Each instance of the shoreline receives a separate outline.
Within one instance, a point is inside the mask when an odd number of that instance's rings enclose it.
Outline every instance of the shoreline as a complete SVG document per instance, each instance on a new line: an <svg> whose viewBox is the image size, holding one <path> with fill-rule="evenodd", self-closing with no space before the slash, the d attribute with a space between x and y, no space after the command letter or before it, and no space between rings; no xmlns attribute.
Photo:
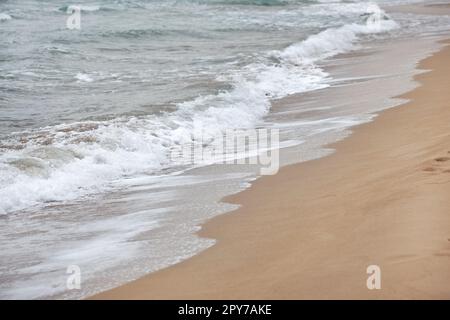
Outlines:
<svg viewBox="0 0 450 320"><path fill-rule="evenodd" d="M280 237L270 234L270 227L265 226L261 227L262 222L251 220L251 218L262 218L278 225L285 223L274 218L270 220L265 215L271 214L263 207L255 211L254 207L262 207L256 202L267 203L272 207L273 212L278 212L279 208L273 208L273 204L279 202L281 206L282 201L273 196L269 189L286 189L286 185L290 183L289 181L281 181L282 178L274 179L281 174L280 171L275 177L265 176L261 177L252 183L251 188L221 199L221 203L240 206L238 209L226 212L227 213L209 219L201 224L202 229L196 234L203 239L211 239L216 241L215 245L184 261L178 263L167 268L148 274L129 283L95 294L87 299L233 299L253 299L257 298L266 299L326 299L330 298L339 299L355 298L353 299L382 298L392 298L392 292L365 296L360 292L358 296L346 295L351 290L347 290L345 295L328 294L329 289L323 288L318 288L314 285L308 289L312 292L321 292L316 296L312 294L300 295L294 295L290 294L285 296L274 295L273 292L269 295L257 295L261 288L267 288L267 285L261 284L256 287L260 288L249 295L247 289L243 295L239 291L244 289L240 286L233 291L228 290L229 285L228 282L235 282L236 278L241 280L246 278L238 273L229 276L229 268L225 270L228 275L228 280L224 281L227 277L214 268L221 266L220 259L226 259L228 265L237 264L247 268L246 263L248 258L239 244L240 240L248 241L254 239L253 244L249 243L249 247L253 249L259 249L260 245L257 243L262 241L267 242L262 236L268 236L269 238L276 239ZM330 149L335 152L318 159L316 158L303 162L298 162L293 164L283 165L280 170L287 171L294 171L294 175L298 175L298 171L307 170L311 166L319 166L316 162L332 157L341 149L344 149L341 144L347 147L344 143L360 130L364 130L365 126L374 122L378 122L381 115L392 109L385 109L372 113L375 118L368 123L356 125L350 128L350 136L344 137L336 142L327 143L323 146L324 150ZM424 85L421 76L422 72L428 74L431 68L425 68L422 66L438 55L442 55L442 51L449 49L450 40L440 40L440 42L446 44L441 46L441 50L436 52L427 58L422 59L416 66L416 76L413 77L416 89L403 90L404 93L399 95L395 94L390 94L391 100L411 100L410 95L412 95ZM423 5L407 5L389 7L389 12L394 12L434 14L444 14L440 9L450 9L450 4L430 5L421 4ZM286 199L290 206L288 207L301 208L309 207L314 211L320 212L320 215L324 215L320 208L316 210L312 205L303 205L295 202L296 198L290 194ZM188 284L182 294L175 293L170 285L171 281L175 281L178 283ZM253 275L247 277L246 282L249 283L256 281L258 270L258 266L253 266ZM266 191L259 191L252 195L252 191L258 185L259 190L260 180L271 179L269 182L262 183ZM398 109L415 102L409 101L398 104L390 108ZM304 176L312 177L310 181L315 179L324 180L323 174L319 173L317 177L308 173ZM198 284L203 282L202 275L208 274L210 284ZM437 169L432 166L423 169L424 172L434 173ZM207 255L211 250L216 249L220 245L222 252L218 251L218 254L213 252L212 257ZM284 243L277 247L284 250L286 245L290 247L295 246L290 243ZM215 284L225 282L225 286L222 288L213 289ZM307 198L307 187L299 183L300 188L305 188L305 193L302 198ZM241 215L246 213L249 218L241 219L244 217L235 217L234 213ZM320 188L316 193L310 192L314 198L323 191ZM450 297L450 290L445 289L444 297L446 298ZM307 248L311 239L306 239L305 243L301 247ZM181 277L184 272L187 279L193 275L197 278L187 280ZM296 218L293 220L298 220L294 213L290 212L288 218ZM360 279L365 284L367 273L358 279ZM271 250L265 255L279 256ZM228 258L239 259L231 264L228 262ZM316 268L321 266L315 264L313 275L317 276ZM321 278L327 279L328 277L324 271ZM450 254L445 253L436 255L440 256L450 256ZM190 260L194 260L194 267L189 265ZM245 222L245 229L240 226L241 222ZM222 246L222 241L233 242L235 243L227 243ZM291 283L287 283L287 287L291 287L291 292L293 287ZM325 195L325 202L328 202L329 195ZM308 215L307 220L314 220L314 218ZM355 183L359 183L359 177L356 176ZM403 258L412 258L407 253ZM181 270L169 271L172 269L177 269L179 265ZM444 169L442 171L447 174L450 170ZM443 62L447 67L449 59ZM292 177L292 173L289 175L283 174L288 178ZM195 270L195 263L201 272ZM271 259L264 261L273 264ZM305 233L308 234L308 228L304 228ZM321 228L319 227L315 232L320 232ZM439 157L435 159L443 159L447 157ZM336 282L332 278L329 283ZM223 291L227 291L229 295L225 295ZM260 202L259 197L265 199ZM167 269L169 275L164 274ZM319 279L319 283L324 281L323 279ZM236 231L235 227L243 232ZM445 276L448 277L448 273L444 272ZM439 165L441 161L435 160ZM204 262L198 262L196 258ZM403 296L393 298L405 298ZM267 243L268 247L273 244ZM299 167L293 170L292 167ZM157 290L151 288L155 287L156 285ZM354 171L349 173L354 175ZM330 212L334 210L332 206ZM258 212L263 210L263 214ZM230 251L230 247L235 248ZM282 259L287 257L280 256ZM336 197L334 194L330 197ZM318 201L315 198L313 202ZM318 206L321 206L320 200ZM254 235L256 231L258 236ZM448 240L450 244L450 236ZM206 262L206 266L202 265ZM209 276L212 272L213 276ZM303 268L303 265L298 266ZM364 289L367 291L364 284ZM231 291L233 295L229 294ZM378 99L374 97L372 99Z"/></svg>
<svg viewBox="0 0 450 320"><path fill-rule="evenodd" d="M450 163L445 160L449 152L447 125L450 119L450 110L444 110L450 99L444 85L449 82L450 49L448 45L437 53L421 62L420 69L433 69L414 78L423 85L401 97L412 101L380 113L375 121L355 127L351 136L330 146L337 150L331 156L281 168L277 175L259 178L248 190L224 199L227 203L242 204L238 209L205 222L199 236L217 239L216 245L185 261L122 286L90 297L96 299L293 299L363 298L450 298L450 270L450 218L446 214L449 204L447 197L450 186ZM383 290L366 290L366 266L377 263L381 268ZM424 109L424 104L433 101L433 106ZM422 213L433 212L432 220Z"/></svg>

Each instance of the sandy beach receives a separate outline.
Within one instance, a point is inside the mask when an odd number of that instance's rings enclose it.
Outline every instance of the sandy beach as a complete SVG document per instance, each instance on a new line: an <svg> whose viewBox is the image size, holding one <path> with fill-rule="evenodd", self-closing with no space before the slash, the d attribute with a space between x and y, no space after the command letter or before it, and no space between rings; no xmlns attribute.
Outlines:
<svg viewBox="0 0 450 320"><path fill-rule="evenodd" d="M0 220L0 300L92 300L119 299L180 300L411 299L450 299L450 108L450 0L361 0L355 1L263 0L103 1L81 0L75 5L63 0L44 1L0 1ZM185 303L180 313L212 316L213 306L193 310ZM170 304L152 304L167 312ZM240 315L256 312L236 307Z"/></svg>
<svg viewBox="0 0 450 320"><path fill-rule="evenodd" d="M450 115L450 40L445 40L443 50L421 61L417 68L425 71L414 78L420 87L399 97L410 101L400 106L384 111L372 122L355 127L351 136L328 147L337 151L327 157L281 168L277 175L261 177L247 190L223 200L241 207L237 210L211 219L202 226L199 236L217 240L216 245L187 260L114 289L95 295L90 299L450 299L450 135L449 131ZM434 5L412 5L390 8L403 12L437 14L449 11L449 4ZM367 289L367 266L377 265L381 271L381 290Z"/></svg>
<svg viewBox="0 0 450 320"><path fill-rule="evenodd" d="M350 137L331 146L337 152L325 158L282 168L277 175L264 177L256 181L250 189L224 200L241 205L240 209L213 219L204 225L199 236L217 239L216 245L193 258L115 289L96 295L93 299L432 299L450 299L450 153L449 134L450 112L448 85L450 81L450 48L448 44L442 51L420 62L419 69L431 70L416 77L422 86L404 95L411 102L381 113L374 122L358 126ZM381 290L368 290L366 286L366 269L371 264L381 268Z"/></svg>

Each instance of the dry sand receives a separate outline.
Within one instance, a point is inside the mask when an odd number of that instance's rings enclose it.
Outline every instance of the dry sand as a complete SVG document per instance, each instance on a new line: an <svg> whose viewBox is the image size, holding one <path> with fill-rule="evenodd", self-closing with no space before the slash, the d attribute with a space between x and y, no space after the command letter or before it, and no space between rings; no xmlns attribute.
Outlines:
<svg viewBox="0 0 450 320"><path fill-rule="evenodd" d="M332 146L337 152L325 158L282 168L277 175L262 177L249 189L225 200L243 205L240 209L213 219L206 223L199 235L219 240L217 245L188 260L125 285L92 297L96 299L339 299L363 299L450 298L450 46L440 52L422 62L420 68L434 70L416 77L423 85L404 96L412 101L384 112L373 122L359 126L349 138ZM366 267L373 264L381 268L381 290L368 290L366 286Z"/></svg>

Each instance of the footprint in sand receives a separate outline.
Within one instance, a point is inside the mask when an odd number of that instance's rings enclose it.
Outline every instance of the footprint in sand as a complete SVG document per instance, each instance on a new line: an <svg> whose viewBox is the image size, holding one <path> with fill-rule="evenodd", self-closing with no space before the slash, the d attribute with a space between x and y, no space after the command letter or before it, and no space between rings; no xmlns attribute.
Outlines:
<svg viewBox="0 0 450 320"><path fill-rule="evenodd" d="M450 168L447 168L443 163L450 161L450 157L446 156L441 156L443 157L438 157L433 159L434 161L428 166L422 169L423 171L432 173L438 171L444 173L450 173ZM450 151L447 152L450 154Z"/></svg>

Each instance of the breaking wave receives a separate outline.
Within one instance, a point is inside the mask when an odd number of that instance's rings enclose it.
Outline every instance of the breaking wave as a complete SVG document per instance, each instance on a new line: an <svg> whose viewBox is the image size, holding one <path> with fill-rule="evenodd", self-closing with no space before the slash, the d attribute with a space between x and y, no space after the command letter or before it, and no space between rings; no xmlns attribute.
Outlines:
<svg viewBox="0 0 450 320"><path fill-rule="evenodd" d="M296 93L320 89L327 86L327 74L315 64L316 62L353 49L360 35L380 33L394 29L399 26L383 14L380 18L367 23L354 23L335 28L329 28L298 43L293 44L284 49L267 53L264 62L250 64L227 76L233 88L176 104L176 111L139 117L122 117L106 121L87 121L69 124L63 124L15 134L0 140L0 215L52 202L73 200L89 194L106 191L113 187L115 181L124 177L148 173L157 173L181 164L173 161L169 155L172 149L192 141L191 136L199 131L206 140L213 139L227 129L251 128L258 124L270 110L271 100ZM87 74L76 74L76 80L83 82L93 81Z"/></svg>

